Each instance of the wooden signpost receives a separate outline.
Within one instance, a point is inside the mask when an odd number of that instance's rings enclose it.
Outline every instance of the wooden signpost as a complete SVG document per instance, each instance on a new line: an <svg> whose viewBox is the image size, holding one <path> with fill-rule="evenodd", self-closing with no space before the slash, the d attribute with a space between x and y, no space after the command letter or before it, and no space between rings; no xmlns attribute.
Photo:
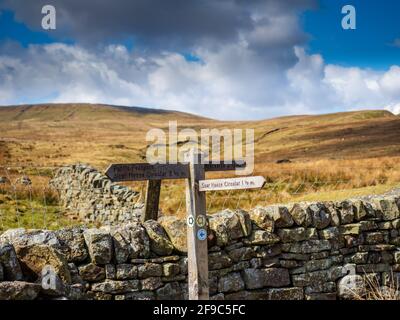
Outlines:
<svg viewBox="0 0 400 320"><path fill-rule="evenodd" d="M161 187L161 180L166 179L189 179L189 165L180 163L176 164L158 164L136 163L134 164L113 164L108 167L105 174L114 182L133 181L147 181L144 214L142 218L144 222L151 219L157 220L159 208L159 199ZM204 164L204 170L208 172L215 171L230 171L247 167L245 161L230 161L232 162L212 163L208 163Z"/></svg>
<svg viewBox="0 0 400 320"><path fill-rule="evenodd" d="M226 179L215 179L205 180L205 172L212 171L225 171L234 170L246 167L246 163L242 161L227 163L204 163L203 155L191 149L185 156L185 163L173 164L113 164L107 169L106 174L112 181L142 181L147 180L146 201L144 214L142 218L145 221L150 219L157 220L161 182L164 179L186 179L187 236L188 252L188 262L189 300L209 300L208 267L207 228L206 205L206 191L239 189L262 188L266 181L262 176L252 177L245 177Z"/></svg>

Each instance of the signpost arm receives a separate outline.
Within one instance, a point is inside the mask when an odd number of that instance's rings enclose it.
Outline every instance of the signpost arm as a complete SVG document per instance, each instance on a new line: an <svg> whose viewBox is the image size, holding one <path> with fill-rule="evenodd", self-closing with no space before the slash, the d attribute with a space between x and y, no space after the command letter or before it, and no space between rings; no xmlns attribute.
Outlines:
<svg viewBox="0 0 400 320"><path fill-rule="evenodd" d="M158 216L159 207L159 203L161 184L161 180L148 180L147 183L146 191L145 206L144 213L142 217L142 221L153 220L157 220Z"/></svg>
<svg viewBox="0 0 400 320"><path fill-rule="evenodd" d="M189 163L189 177L186 183L186 201L187 215L193 217L195 223L191 226L187 225L187 231L188 257L188 288L190 300L209 300L208 258L207 235L206 233L207 225L202 226L197 223L199 216L203 216L201 219L206 222L206 197L204 192L199 192L199 181L205 178L204 166L202 163L202 154L197 152L192 149L186 156Z"/></svg>

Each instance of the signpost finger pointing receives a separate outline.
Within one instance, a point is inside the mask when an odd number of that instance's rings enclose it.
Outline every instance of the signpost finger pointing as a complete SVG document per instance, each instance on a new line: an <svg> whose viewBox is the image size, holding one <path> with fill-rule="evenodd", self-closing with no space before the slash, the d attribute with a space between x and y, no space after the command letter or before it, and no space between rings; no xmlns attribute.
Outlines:
<svg viewBox="0 0 400 320"><path fill-rule="evenodd" d="M260 176L253 176L249 177L245 177L224 179L217 179L199 180L199 191L207 191L228 190L243 189L262 188L266 181L264 177Z"/></svg>

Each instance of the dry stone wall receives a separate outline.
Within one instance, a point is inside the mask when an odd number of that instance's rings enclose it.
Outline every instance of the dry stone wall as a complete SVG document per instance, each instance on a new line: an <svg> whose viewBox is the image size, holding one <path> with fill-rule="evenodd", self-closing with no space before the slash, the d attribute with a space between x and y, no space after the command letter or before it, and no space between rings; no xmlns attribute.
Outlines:
<svg viewBox="0 0 400 320"><path fill-rule="evenodd" d="M127 187L114 183L106 176L90 166L80 164L78 165L66 166L58 169L50 183L51 186L57 190L61 204L68 211L78 214L81 220L89 222L97 222L103 224L112 224L125 221L129 221L140 215L144 204L137 203L139 194Z"/></svg>
<svg viewBox="0 0 400 320"><path fill-rule="evenodd" d="M251 212L226 210L208 217L209 275L210 295L212 299L337 299L352 298L355 291L362 293L366 279L375 278L383 285L400 280L400 198L397 192L390 195L336 202L301 203L254 208ZM142 223L138 220L97 229L75 228L56 231L15 229L7 231L0 236L0 299L187 299L186 221L171 216L165 216L156 221ZM48 266L56 276L52 286L46 284Z"/></svg>

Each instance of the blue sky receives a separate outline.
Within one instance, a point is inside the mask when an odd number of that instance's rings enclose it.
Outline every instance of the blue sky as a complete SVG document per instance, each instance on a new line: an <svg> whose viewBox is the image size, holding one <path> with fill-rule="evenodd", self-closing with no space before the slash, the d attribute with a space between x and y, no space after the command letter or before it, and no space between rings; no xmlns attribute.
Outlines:
<svg viewBox="0 0 400 320"><path fill-rule="evenodd" d="M226 7L210 0L196 1L168 0L181 6L169 11L165 0L135 1L116 0L115 4L107 3L98 6L94 1L53 1L57 10L57 31L45 31L40 28L42 1L33 3L20 0L0 0L0 104L51 102L88 102L133 105L182 110L218 118L253 119L296 113L318 113L359 109L385 109L400 112L400 46L400 1L354 0L349 1L313 0L288 1L268 0L241 1L225 0ZM356 7L357 30L343 30L341 26L341 9L346 3Z"/></svg>
<svg viewBox="0 0 400 320"><path fill-rule="evenodd" d="M400 48L391 45L396 38L400 38L400 1L394 0L354 0L350 1L346 0L321 0L319 10L312 10L308 11L304 14L303 21L305 31L310 34L312 38L309 43L310 52L315 53L321 53L328 63L340 64L351 66L367 67L380 69L387 68L394 64L400 64ZM338 22L342 18L341 9L345 4L351 4L356 8L357 18L357 30L343 30Z"/></svg>
<svg viewBox="0 0 400 320"><path fill-rule="evenodd" d="M7 10L2 10L0 17L0 42L13 41L17 42L25 47L31 44L42 44L49 43L57 41L49 32L33 31L22 22L15 21L15 16L13 11Z"/></svg>

